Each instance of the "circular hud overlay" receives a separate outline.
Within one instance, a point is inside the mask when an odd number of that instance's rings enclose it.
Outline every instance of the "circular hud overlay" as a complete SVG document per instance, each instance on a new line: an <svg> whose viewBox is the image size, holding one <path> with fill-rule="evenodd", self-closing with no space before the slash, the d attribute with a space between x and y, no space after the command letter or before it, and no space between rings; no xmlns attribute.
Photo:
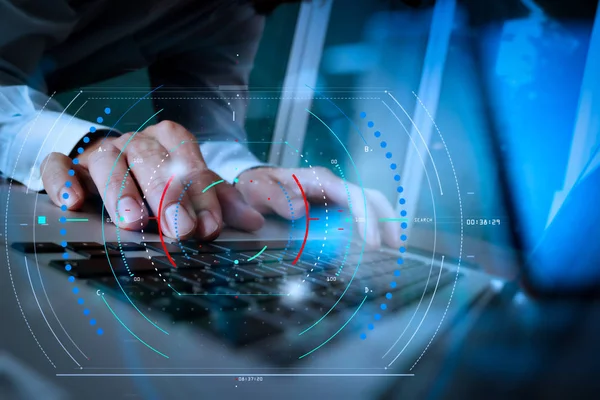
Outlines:
<svg viewBox="0 0 600 400"><path fill-rule="evenodd" d="M399 94L383 90L347 92L308 89L293 96L274 97L269 93L235 93L220 100L232 109L232 124L246 124L251 138L244 141L212 137L226 146L245 145L266 162L270 155L296 167L284 170L265 192L265 202L279 202L285 212L268 220L279 232L277 237L259 238L238 248L230 241L209 244L180 239L177 221L182 201L195 182L177 164L186 147L203 144L202 131L194 132L199 140L185 141L165 152L155 166L141 159L127 160L128 170L120 175L111 170L106 187L120 187L119 202L136 166L151 172L151 179L136 182L144 200L154 181L165 182L161 190L178 198L175 216L176 239L161 234L161 212L144 216L136 233L114 225L123 215L110 216L99 202L79 212L68 211L65 205L56 209L45 196L10 182L6 184L4 239L6 243L6 263L18 310L41 352L56 368L211 368L238 369L259 366L310 368L316 366L342 370L372 368L410 374L429 348L450 313L463 255L463 212L460 188L452 157L461 149L451 149L427 107L415 93ZM61 131L48 130L45 146L55 147L64 138L72 116L85 116L116 131L132 133L121 152L120 159L137 134L161 119L164 108L146 112L154 99L175 108L182 102L215 101L201 92L184 94L156 90L140 96L106 95L82 91L75 93L62 116ZM307 135L273 139L278 103L308 100L309 107L303 110ZM396 248L371 249L362 238L369 235L367 223L375 220L385 244L387 231L398 232ZM80 173L78 157L96 132L92 126L73 153L70 177ZM105 273L90 277L77 273L92 261L106 266ZM79 242L98 242L102 246L91 255L82 252ZM230 183L216 179L203 189L203 193ZM262 184L242 177L230 182L237 186ZM25 255L14 243L36 243ZM236 121L235 110L246 116L246 121ZM408 109L424 117L416 121ZM42 250L54 242L54 251ZM393 217L381 211L394 209Z"/></svg>

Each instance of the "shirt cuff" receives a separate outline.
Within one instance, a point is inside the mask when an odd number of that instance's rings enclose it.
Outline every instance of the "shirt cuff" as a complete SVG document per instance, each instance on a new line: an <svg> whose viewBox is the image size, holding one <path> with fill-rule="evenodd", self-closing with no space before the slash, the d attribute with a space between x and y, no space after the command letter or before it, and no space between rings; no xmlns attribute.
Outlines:
<svg viewBox="0 0 600 400"><path fill-rule="evenodd" d="M243 172L250 169L262 166L270 166L258 160L250 151L246 146L240 143L224 142L226 141L214 142L210 142L202 143L200 147L203 157L209 169L213 171L226 181L233 184L235 179Z"/></svg>
<svg viewBox="0 0 600 400"><path fill-rule="evenodd" d="M2 164L2 170L8 177L24 184L31 190L38 191L43 190L40 170L40 166L46 156L53 152L61 153L68 156L77 144L93 127L97 130L110 128L97 124L76 118L64 113L49 111L43 111L34 119L19 127L19 133L12 142Z"/></svg>

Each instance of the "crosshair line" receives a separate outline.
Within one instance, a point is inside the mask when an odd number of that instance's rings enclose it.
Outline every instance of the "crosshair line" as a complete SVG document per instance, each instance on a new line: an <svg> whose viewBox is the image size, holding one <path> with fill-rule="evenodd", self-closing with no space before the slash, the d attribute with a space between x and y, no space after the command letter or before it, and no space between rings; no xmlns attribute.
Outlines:
<svg viewBox="0 0 600 400"><path fill-rule="evenodd" d="M295 174L291 174L293 178L297 184L301 192L304 201L306 214L306 227L303 242L299 251L296 257L291 264L295 265L299 259L305 247L308 235L310 223L309 209L309 205L303 188Z"/></svg>

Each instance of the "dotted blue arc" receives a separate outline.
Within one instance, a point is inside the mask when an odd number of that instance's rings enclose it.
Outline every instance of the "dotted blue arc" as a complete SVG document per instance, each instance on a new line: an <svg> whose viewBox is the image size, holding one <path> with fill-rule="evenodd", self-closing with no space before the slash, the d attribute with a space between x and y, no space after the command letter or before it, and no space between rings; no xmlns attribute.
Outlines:
<svg viewBox="0 0 600 400"><path fill-rule="evenodd" d="M72 293L76 295L79 294L79 287L77 285L75 277L69 275L68 281L76 285L71 288ZM69 254L66 249L68 245L67 240L61 240L61 246L65 249L61 257L65 260L69 260ZM66 202L70 197L68 190L64 190L62 197ZM78 296L76 301L80 305L85 305L84 297ZM67 236L67 228L61 228L59 232L61 236ZM66 216L61 216L58 221L62 224L66 224L67 220ZM101 328L96 328L96 334L100 336L104 334L104 330ZM77 148L77 154L82 154L85 150L83 145ZM81 141L85 144L89 144L90 138L86 135ZM72 271L72 265L68 263L64 265L67 272ZM65 181L65 188L68 189L72 187L72 181ZM75 169L71 168L68 172L68 175L72 177L75 176ZM90 310L84 307L83 313L86 317L90 315ZM68 209L67 204L62 204L60 208L65 213ZM88 323L92 326L96 325L96 319L90 319ZM73 165L79 164L79 158L73 158L72 161ZM94 133L97 129L94 127L90 127L89 132ZM99 123L103 122L103 118L98 116L97 121ZM105 108L105 114L110 114L110 108Z"/></svg>
<svg viewBox="0 0 600 400"><path fill-rule="evenodd" d="M401 271L397 268L393 273L393 279L390 284L390 288L393 289L397 287L397 283L395 279L401 275ZM405 262L402 256L406 251L406 247L404 245L399 248L400 256L397 260L397 265L401 265ZM379 309L385 312L388 308L388 304L385 301L379 304ZM394 173L393 179L396 183L401 181L401 175ZM385 300L390 300L394 297L390 291L385 294ZM373 134L376 139L382 137L381 131L375 131ZM391 151L387 151L385 154L386 159L392 159L393 155ZM387 148L387 142L382 140L380 142L380 147L383 149ZM407 238L407 234L403 233L400 237L401 242L406 242ZM390 166L391 171L395 171L397 168L397 163L391 163ZM404 189L402 186L398 185L396 189L397 193L403 193ZM360 340L366 340L368 335L364 332L360 334ZM369 330L374 330L376 326L372 323L368 323L367 328ZM379 321L382 316L378 313L374 315L374 321ZM374 121L369 121L366 125L370 128L374 127ZM405 205L406 201L403 197L399 199L399 204ZM407 229L408 225L402 221L401 226L402 230ZM400 215L405 218L407 214L406 210L401 210ZM366 118L366 112L361 112L359 116L363 119Z"/></svg>

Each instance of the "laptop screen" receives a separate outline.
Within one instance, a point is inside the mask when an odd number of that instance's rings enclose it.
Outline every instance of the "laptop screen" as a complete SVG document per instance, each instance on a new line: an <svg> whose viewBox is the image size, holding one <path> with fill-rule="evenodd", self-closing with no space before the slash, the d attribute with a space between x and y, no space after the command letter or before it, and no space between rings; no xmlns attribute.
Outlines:
<svg viewBox="0 0 600 400"><path fill-rule="evenodd" d="M576 292L600 286L600 249L600 175L597 150L600 143L600 97L598 81L600 70L600 23L591 20L566 23L550 23L541 15L533 15L523 19L508 21L501 28L488 29L481 44L482 64L496 142L505 179L505 187L512 204L515 230L524 256L525 274L534 290L547 293Z"/></svg>

